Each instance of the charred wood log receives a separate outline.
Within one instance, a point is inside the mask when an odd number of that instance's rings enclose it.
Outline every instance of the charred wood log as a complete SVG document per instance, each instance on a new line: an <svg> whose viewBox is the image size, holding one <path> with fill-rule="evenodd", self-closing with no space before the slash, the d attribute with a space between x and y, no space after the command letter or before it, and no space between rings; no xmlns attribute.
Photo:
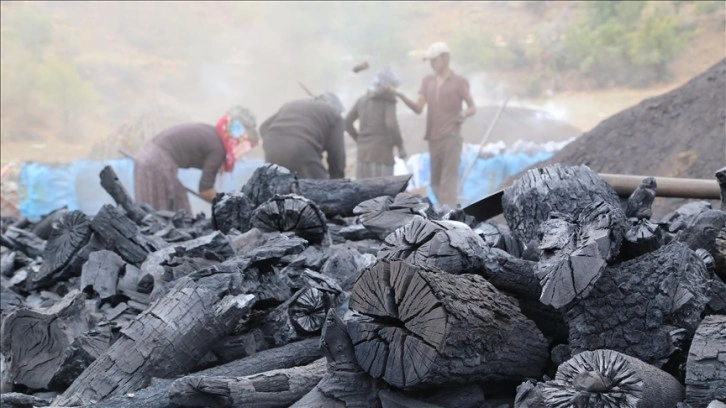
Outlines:
<svg viewBox="0 0 726 408"><path fill-rule="evenodd" d="M33 233L22 229L10 226L2 236L3 240L3 245L11 249L23 252L26 255L31 258L36 258L42 256L44 253L47 245L46 241L40 238Z"/></svg>
<svg viewBox="0 0 726 408"><path fill-rule="evenodd" d="M540 224L550 219L550 213L575 214L592 202L603 201L613 208L620 208L620 201L614 190L598 175L587 166L563 167L558 165L548 167L532 169L504 190L502 198L503 214L512 232L521 244L527 244L534 239L538 246L540 238L538 234Z"/></svg>
<svg viewBox="0 0 726 408"><path fill-rule="evenodd" d="M80 211L75 210L64 214L57 224L53 226L43 257L43 264L38 274L34 279L38 287L46 286L60 279L66 278L75 271L69 267L77 254L87 258L87 254L78 254L89 243L92 233L88 217ZM80 263L81 259L75 261Z"/></svg>
<svg viewBox="0 0 726 408"><path fill-rule="evenodd" d="M622 245L619 258L622 261L633 259L650 252L654 251L660 247L663 239L661 230L659 225L647 219L640 219L636 221L633 219L630 226L626 232Z"/></svg>
<svg viewBox="0 0 726 408"><path fill-rule="evenodd" d="M657 192L657 184L654 177L647 177L642 180L640 184L630 195L627 200L625 208L625 216L628 218L635 218L639 220L646 219L650 219L652 215L652 205Z"/></svg>
<svg viewBox="0 0 726 408"><path fill-rule="evenodd" d="M272 349L265 350L248 357L197 372L193 375L202 376L247 376L274 370L306 365L323 356L318 338L310 338ZM169 400L167 391L174 379L159 379L155 378L149 386L132 394L112 397L92 405L95 408L169 408L176 407Z"/></svg>
<svg viewBox="0 0 726 408"><path fill-rule="evenodd" d="M4 408L26 408L45 407L50 405L50 401L40 398L36 396L13 392L5 393L0 394L0 405Z"/></svg>
<svg viewBox="0 0 726 408"><path fill-rule="evenodd" d="M126 264L116 253L105 250L90 253L89 259L83 267L81 277L81 290L84 291L88 288L92 288L93 292L97 293L101 299L109 299L117 294L117 288L118 276Z"/></svg>
<svg viewBox="0 0 726 408"><path fill-rule="evenodd" d="M544 400L544 396L542 395L543 383L538 383L533 380L527 380L517 387L516 391L517 391L514 402L514 408L548 408Z"/></svg>
<svg viewBox="0 0 726 408"><path fill-rule="evenodd" d="M295 194L300 194L297 176L284 167L273 164L265 164L255 170L240 191L250 200L254 208L278 195Z"/></svg>
<svg viewBox="0 0 726 408"><path fill-rule="evenodd" d="M263 231L292 232L312 243L320 243L323 239L327 230L326 217L314 202L298 195L284 195L274 197L257 207L252 214L251 225Z"/></svg>
<svg viewBox="0 0 726 408"><path fill-rule="evenodd" d="M248 231L251 227L251 219L252 211L260 204L256 204L243 193L236 192L224 193L218 194L213 201L212 206L212 224L213 228L226 234L235 229L243 233Z"/></svg>
<svg viewBox="0 0 726 408"><path fill-rule="evenodd" d="M393 196L404 191L411 176L393 176L360 180L338 179L317 180L313 179L297 179L296 175L284 168L273 164L268 164L255 170L246 184L242 187L241 192L250 199L255 207L261 204L277 195L297 194L315 202L318 206L328 217L353 215L353 210L360 202L381 196Z"/></svg>
<svg viewBox="0 0 726 408"><path fill-rule="evenodd" d="M111 166L105 166L100 173L100 184L109 195L113 198L115 202L123 208L130 219L140 225L144 219L148 214L138 205L134 201L128 193Z"/></svg>
<svg viewBox="0 0 726 408"><path fill-rule="evenodd" d="M2 347L3 353L10 358L9 374L14 384L21 384L31 389L47 389L53 378L61 367L66 349L72 344L74 340L89 329L88 323L83 315L85 304L85 295L78 290L74 290L57 303L49 308L37 310L21 309L14 311L2 323Z"/></svg>
<svg viewBox="0 0 726 408"><path fill-rule="evenodd" d="M237 330L238 333L221 339L213 345L211 350L217 358L224 362L232 361L268 349L278 347L307 338L312 337L319 333L323 323L323 318L333 302L327 293L321 290L310 288L305 288L299 290L286 301L268 312L257 313L244 323L242 328Z"/></svg>
<svg viewBox="0 0 726 408"><path fill-rule="evenodd" d="M696 332L691 345L686 366L686 396L685 401L695 408L705 407L713 400L726 401L726 316L707 316L701 323Z"/></svg>
<svg viewBox="0 0 726 408"><path fill-rule="evenodd" d="M488 248L482 239L466 225L455 221L432 221L419 217L387 236L384 245L378 253L378 259L389 260L404 260L410 263L431 266L453 274L470 273L477 273L484 265L484 253Z"/></svg>
<svg viewBox="0 0 726 408"><path fill-rule="evenodd" d="M482 380L519 380L528 376L536 377L540 375L548 357L547 344L536 326L522 315L515 301L499 292L482 277L475 275L452 275L430 267L398 261L380 261L361 274L353 290L349 304L353 310L367 317L351 318L347 323L348 331L355 347L356 356L362 368L372 376L398 388L420 387L424 385ZM479 355L475 362L467 356Z"/></svg>
<svg viewBox="0 0 726 408"><path fill-rule="evenodd" d="M91 228L97 236L104 248L117 253L127 262L136 266L140 266L149 253L159 249L152 241L140 234L138 226L115 207L106 203L98 212L91 222Z"/></svg>
<svg viewBox="0 0 726 408"><path fill-rule="evenodd" d="M180 406L191 407L229 407L244 406L267 407L284 407L289 406L313 389L326 372L325 359L320 359L305 366L277 370L241 377L186 376L176 380L171 385L168 392L170 401Z"/></svg>
<svg viewBox="0 0 726 408"><path fill-rule="evenodd" d="M438 219L431 202L418 196L407 193L400 193L394 197L386 196L382 196L363 201L354 208L353 213L359 218L359 222L381 240L383 240L397 229L407 224L417 218L434 219Z"/></svg>
<svg viewBox="0 0 726 408"><path fill-rule="evenodd" d="M553 211L548 220L540 224L541 237L539 247L542 252L535 273L542 287L541 302L560 309L575 299L585 297L602 274L608 262L617 257L624 232L625 219L619 206L614 207L605 201L598 199L575 210L574 216Z"/></svg>
<svg viewBox="0 0 726 408"><path fill-rule="evenodd" d="M232 276L219 274L196 281L188 277L180 279L174 289L139 315L128 326L121 330L121 337L102 355L93 362L53 404L58 405L79 405L93 403L112 396L135 391L144 387L151 377L164 377L176 375L190 371L208 351L213 341L229 332L249 311L254 302L254 295L236 295Z"/></svg>
<svg viewBox="0 0 726 408"><path fill-rule="evenodd" d="M584 406L613 407L646 407L650 408L665 407L675 407L684 398L684 389L677 379L663 371L636 358L611 350L596 350L579 353L559 367L554 380L545 382L541 390L546 407Z"/></svg>
<svg viewBox="0 0 726 408"><path fill-rule="evenodd" d="M574 354L582 351L600 349L610 349L630 355L661 368L672 354L680 350L682 339L692 337L700 321L700 315L708 301L708 272L702 260L684 244L675 242L638 258L609 267L586 298L574 302L565 309L564 317L569 329L569 342Z"/></svg>
<svg viewBox="0 0 726 408"><path fill-rule="evenodd" d="M395 196L405 191L411 176L407 175L364 179L360 180L338 179L317 180L313 179L298 179L299 194L315 202L328 217L341 216L353 216L354 208L364 201L382 196Z"/></svg>
<svg viewBox="0 0 726 408"><path fill-rule="evenodd" d="M307 394L290 407L293 408L317 407L324 408L373 407L378 405L378 385L367 373L362 370L357 361L354 346L343 322L334 311L330 310L327 315L320 341L327 361L327 372L317 385Z"/></svg>

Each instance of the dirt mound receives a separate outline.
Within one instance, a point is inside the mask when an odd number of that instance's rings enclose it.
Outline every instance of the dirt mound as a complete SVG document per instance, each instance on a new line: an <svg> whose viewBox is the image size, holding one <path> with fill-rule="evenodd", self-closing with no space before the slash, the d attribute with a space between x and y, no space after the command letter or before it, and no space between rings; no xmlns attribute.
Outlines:
<svg viewBox="0 0 726 408"><path fill-rule="evenodd" d="M555 118L545 111L521 107L507 106L496 123L489 137L488 142L503 141L508 147L518 140L535 142L550 141L562 141L581 135L582 131L570 124ZM410 113L404 105L400 103L398 118L408 153L416 153L429 151L424 137L426 118L425 114L417 115ZM462 127L462 136L467 143L479 144L482 140L500 108L499 106L479 106L476 114L467 120Z"/></svg>
<svg viewBox="0 0 726 408"><path fill-rule="evenodd" d="M714 179L714 172L726 164L726 58L704 72L678 88L659 96L647 99L636 105L612 116L565 147L548 160L534 166L541 167L557 163L564 165L574 165L585 164L597 172L676 177ZM682 204L683 200L672 200L658 199L654 205L654 213L660 214ZM508 185L523 174L523 172L505 181L502 185Z"/></svg>

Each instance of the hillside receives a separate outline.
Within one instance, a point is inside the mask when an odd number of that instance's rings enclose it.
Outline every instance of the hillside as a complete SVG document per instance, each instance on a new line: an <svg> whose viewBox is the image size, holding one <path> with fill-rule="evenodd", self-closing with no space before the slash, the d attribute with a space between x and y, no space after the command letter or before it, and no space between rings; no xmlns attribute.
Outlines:
<svg viewBox="0 0 726 408"><path fill-rule="evenodd" d="M674 89L725 56L726 7L696 14L697 2L679 2L678 16L692 28L688 47L667 65L668 79L645 87L610 86L594 88L587 77L568 71L550 72L537 65L482 68L464 61L478 50L466 46L463 36L486 39L487 51L506 50L522 51L522 46L562 30L579 19L581 2L510 2L411 2L359 5L354 9L321 3L271 4L246 2L190 3L156 2L142 3L105 2L99 3L1 2L3 52L2 105L0 133L2 164L30 161L65 162L87 157L92 146L148 112L163 109L188 120L212 121L231 104L242 103L251 106L261 121L287 100L304 96L299 80L313 90L336 89L348 107L365 88L377 68L389 62L402 75L404 92L415 94L421 77L431 70L418 54L432 41L443 39L452 44L454 69L468 77L481 114L464 128L472 141L478 140L504 97L509 97L509 107L490 140L567 138L570 134L590 130L604 119L647 98ZM549 113L546 130L517 132L517 122L525 109L540 109ZM408 145L421 147L422 117L400 113ZM358 75L350 73L351 66L363 59L370 60L372 68Z"/></svg>

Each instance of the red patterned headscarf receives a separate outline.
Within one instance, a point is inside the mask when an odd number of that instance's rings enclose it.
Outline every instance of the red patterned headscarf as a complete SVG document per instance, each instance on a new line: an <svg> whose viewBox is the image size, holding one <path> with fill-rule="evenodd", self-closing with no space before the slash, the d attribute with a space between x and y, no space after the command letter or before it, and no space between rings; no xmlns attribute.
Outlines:
<svg viewBox="0 0 726 408"><path fill-rule="evenodd" d="M216 126L217 132L224 146L225 152L225 160L220 169L221 172L232 172L236 161L235 148L244 140L248 140L253 147L259 143L259 136L256 130L256 125L255 118L249 110L240 106L235 106L219 119ZM239 137L235 137L230 134L230 127L232 127L232 121L238 121L244 128L245 132Z"/></svg>

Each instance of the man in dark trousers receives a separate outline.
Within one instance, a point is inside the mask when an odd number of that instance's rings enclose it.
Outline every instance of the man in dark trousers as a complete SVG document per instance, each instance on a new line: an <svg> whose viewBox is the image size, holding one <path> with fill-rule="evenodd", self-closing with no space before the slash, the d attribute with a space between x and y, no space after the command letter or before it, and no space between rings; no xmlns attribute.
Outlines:
<svg viewBox="0 0 726 408"><path fill-rule="evenodd" d="M285 103L279 111L262 123L260 131L266 162L282 166L297 174L301 178L316 179L343 178L346 162L344 140L344 121L342 117L343 107L338 97L330 92L311 99L298 100ZM323 163L323 151L327 154L327 171Z"/></svg>
<svg viewBox="0 0 726 408"><path fill-rule="evenodd" d="M428 103L425 138L428 142L431 167L431 186L439 205L445 205L456 209L458 198L458 171L463 141L461 134L461 126L465 119L475 114L476 109L471 96L468 81L451 70L449 65L450 57L448 46L442 42L435 42L429 47L424 59L430 61L434 74L425 77L422 81L416 103L398 91L397 94L411 110L419 115ZM467 109L462 112L462 102L466 103Z"/></svg>
<svg viewBox="0 0 726 408"><path fill-rule="evenodd" d="M398 152L399 157L403 159L406 155L396 114L396 101L395 89L400 83L399 79L388 67L384 67L377 73L369 90L357 100L356 104L348 113L346 117L346 130L357 143L356 179L377 177L392 176L394 172L394 160L393 151L395 146ZM354 122L359 121L359 129L355 129Z"/></svg>

